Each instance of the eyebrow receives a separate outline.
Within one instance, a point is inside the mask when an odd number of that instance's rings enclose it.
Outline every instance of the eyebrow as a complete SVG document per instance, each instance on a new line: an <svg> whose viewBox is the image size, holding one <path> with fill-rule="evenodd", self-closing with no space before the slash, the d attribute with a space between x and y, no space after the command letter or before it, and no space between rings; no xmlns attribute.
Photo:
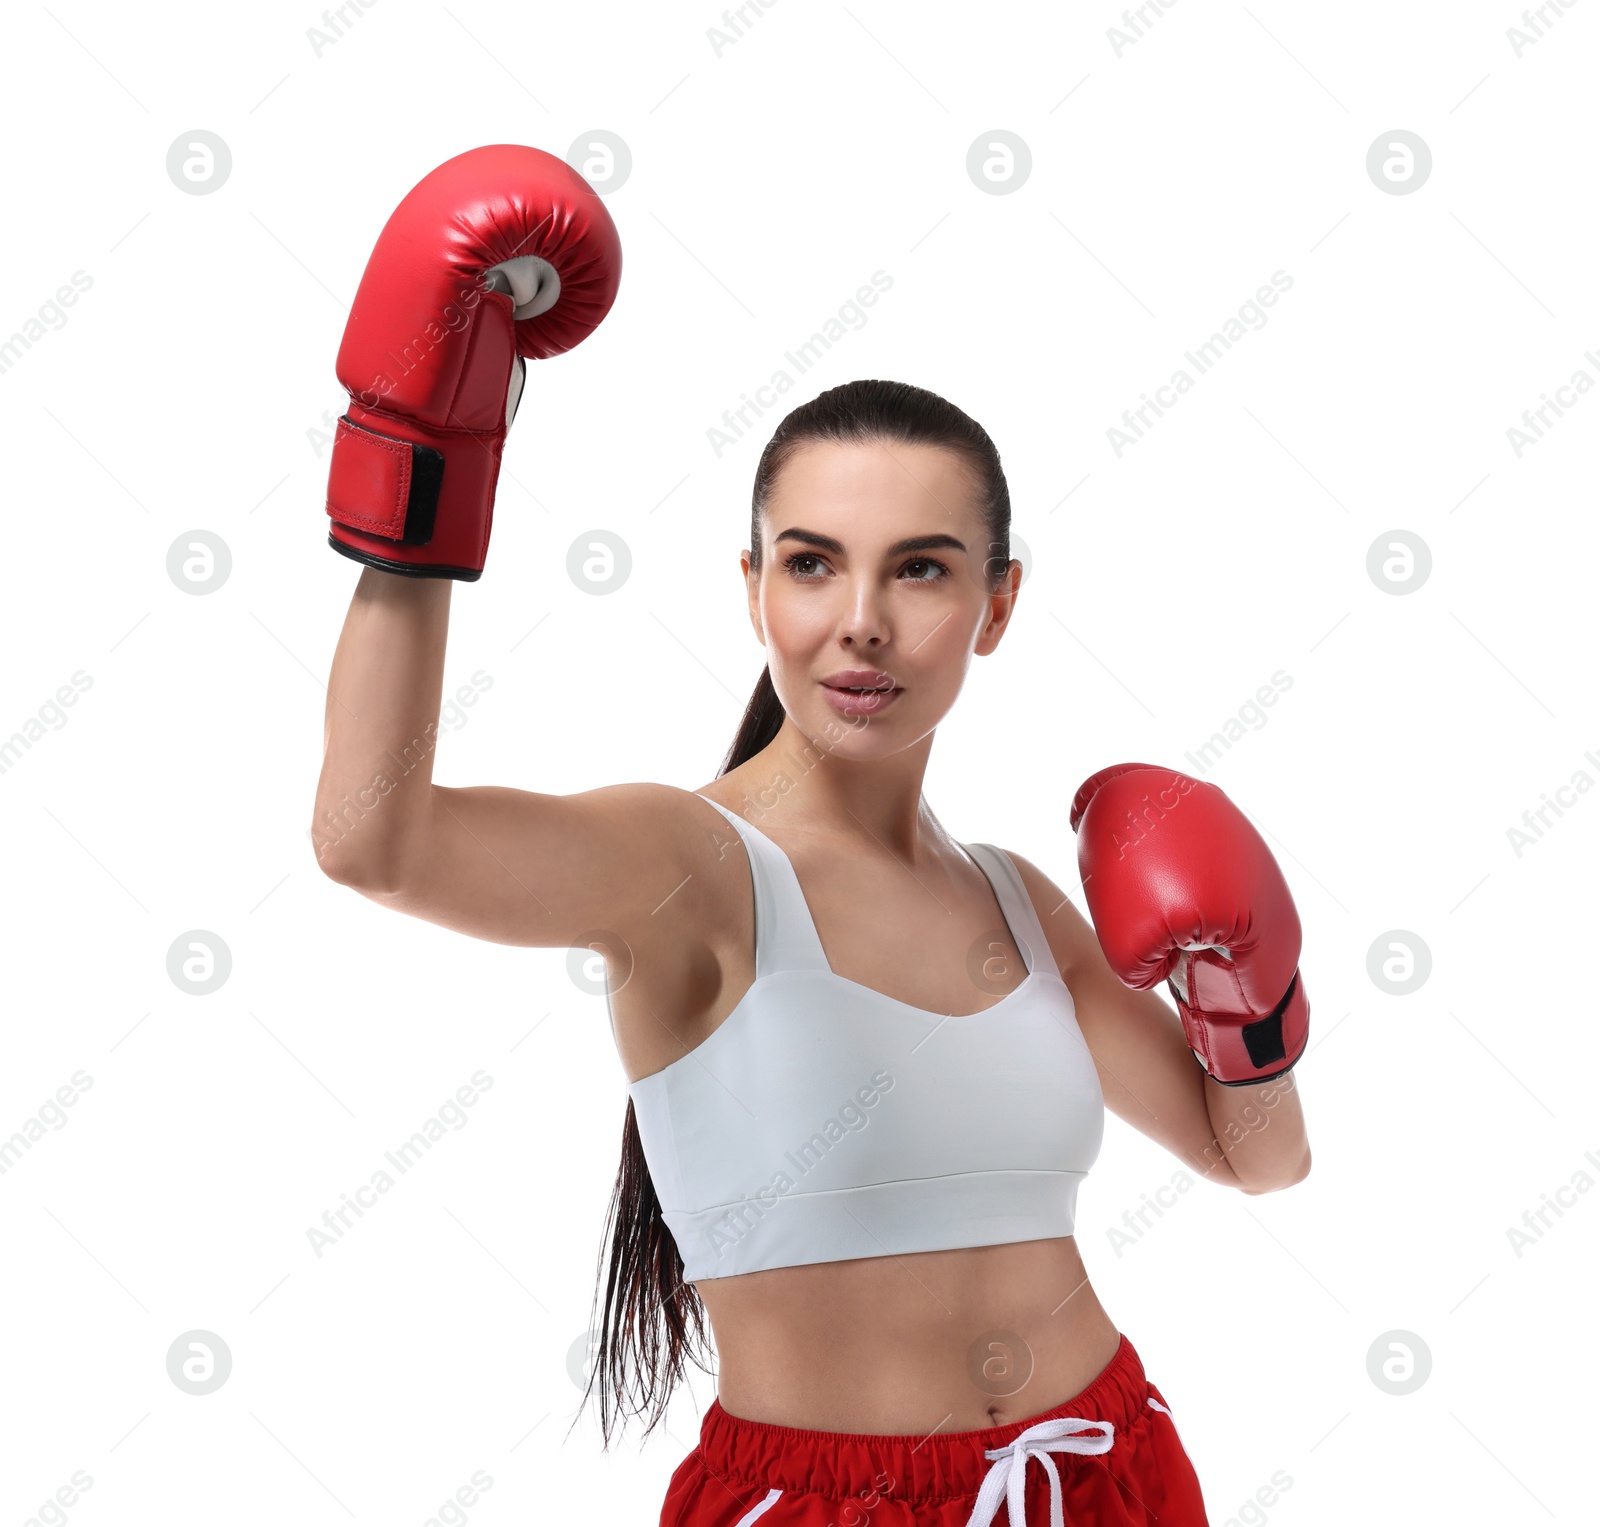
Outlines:
<svg viewBox="0 0 1600 1527"><path fill-rule="evenodd" d="M909 552L936 549L950 549L964 553L967 549L965 543L948 534L939 533L903 539L887 548L886 556L896 556ZM837 555L844 554L845 549L842 543L831 537L799 528L788 528L774 538L774 545L785 540L794 540Z"/></svg>

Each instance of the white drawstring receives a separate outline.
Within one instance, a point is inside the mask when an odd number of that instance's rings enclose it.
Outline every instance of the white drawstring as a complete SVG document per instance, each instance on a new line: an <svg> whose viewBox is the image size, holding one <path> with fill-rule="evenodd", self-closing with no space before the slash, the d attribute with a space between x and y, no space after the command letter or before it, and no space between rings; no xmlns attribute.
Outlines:
<svg viewBox="0 0 1600 1527"><path fill-rule="evenodd" d="M1038 1457L1048 1473L1051 1503L1050 1527L1065 1527L1060 1476L1050 1454L1057 1452L1087 1455L1107 1453L1113 1446L1114 1428L1111 1423L1061 1416L1024 1429L1008 1446L986 1451L984 1457L995 1460L981 1488L966 1527L990 1527L998 1512L1002 1496L1007 1500L1009 1527L1027 1527L1025 1516L1025 1485L1029 1457Z"/></svg>

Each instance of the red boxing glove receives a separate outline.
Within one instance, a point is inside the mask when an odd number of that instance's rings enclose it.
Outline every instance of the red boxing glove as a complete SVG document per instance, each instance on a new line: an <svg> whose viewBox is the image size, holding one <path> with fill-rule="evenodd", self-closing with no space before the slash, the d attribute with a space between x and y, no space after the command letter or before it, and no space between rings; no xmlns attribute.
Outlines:
<svg viewBox="0 0 1600 1527"><path fill-rule="evenodd" d="M1079 868L1097 935L1109 963L1126 985L1143 990L1169 979L1189 1044L1205 1070L1220 1083L1237 1086L1263 1082L1286 1073L1305 1052L1310 1012L1299 970L1301 926L1283 875L1262 838L1220 789L1169 769L1124 763L1095 773L1077 790L1069 822L1078 835Z"/></svg>
<svg viewBox="0 0 1600 1527"><path fill-rule="evenodd" d="M617 292L622 257L613 220L587 182L562 160L530 147L503 144L477 148L452 158L423 178L400 203L381 232L354 298L337 359L337 374L351 401L335 435L326 505L333 548L354 560L394 573L475 581L484 568L504 436L520 396L525 360L555 356L579 344L606 317Z"/></svg>

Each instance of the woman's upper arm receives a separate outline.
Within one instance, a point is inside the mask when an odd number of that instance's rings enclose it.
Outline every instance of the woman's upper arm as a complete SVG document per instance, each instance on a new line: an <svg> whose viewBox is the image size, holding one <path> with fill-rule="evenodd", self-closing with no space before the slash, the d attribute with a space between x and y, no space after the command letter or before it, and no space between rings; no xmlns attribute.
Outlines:
<svg viewBox="0 0 1600 1527"><path fill-rule="evenodd" d="M431 829L385 885L356 884L363 894L385 906L487 941L535 947L577 947L607 933L624 940L676 893L688 904L688 883L717 859L714 810L679 788L651 783L629 783L563 796L493 786L433 787Z"/></svg>
<svg viewBox="0 0 1600 1527"><path fill-rule="evenodd" d="M1133 1127L1165 1147L1199 1174L1225 1183L1234 1176L1216 1143L1206 1104L1203 1073L1189 1047L1178 1016L1154 992L1129 989L1109 966L1090 923L1053 881L1020 855L1011 854L1044 928L1058 968L1072 995L1078 1024L1095 1062L1107 1107Z"/></svg>

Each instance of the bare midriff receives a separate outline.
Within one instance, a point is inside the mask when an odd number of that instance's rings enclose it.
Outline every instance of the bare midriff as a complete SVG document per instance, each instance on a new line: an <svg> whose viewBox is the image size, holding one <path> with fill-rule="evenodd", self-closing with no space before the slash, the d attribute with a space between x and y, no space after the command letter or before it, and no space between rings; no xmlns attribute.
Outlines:
<svg viewBox="0 0 1600 1527"><path fill-rule="evenodd" d="M719 1357L718 1400L734 1417L808 1430L921 1436L1002 1426L1049 1410L1080 1394L1112 1360L1120 1335L1090 1287L1073 1238L1060 1237L993 1246L804 1265L699 1282L696 1286L710 1319Z"/></svg>

